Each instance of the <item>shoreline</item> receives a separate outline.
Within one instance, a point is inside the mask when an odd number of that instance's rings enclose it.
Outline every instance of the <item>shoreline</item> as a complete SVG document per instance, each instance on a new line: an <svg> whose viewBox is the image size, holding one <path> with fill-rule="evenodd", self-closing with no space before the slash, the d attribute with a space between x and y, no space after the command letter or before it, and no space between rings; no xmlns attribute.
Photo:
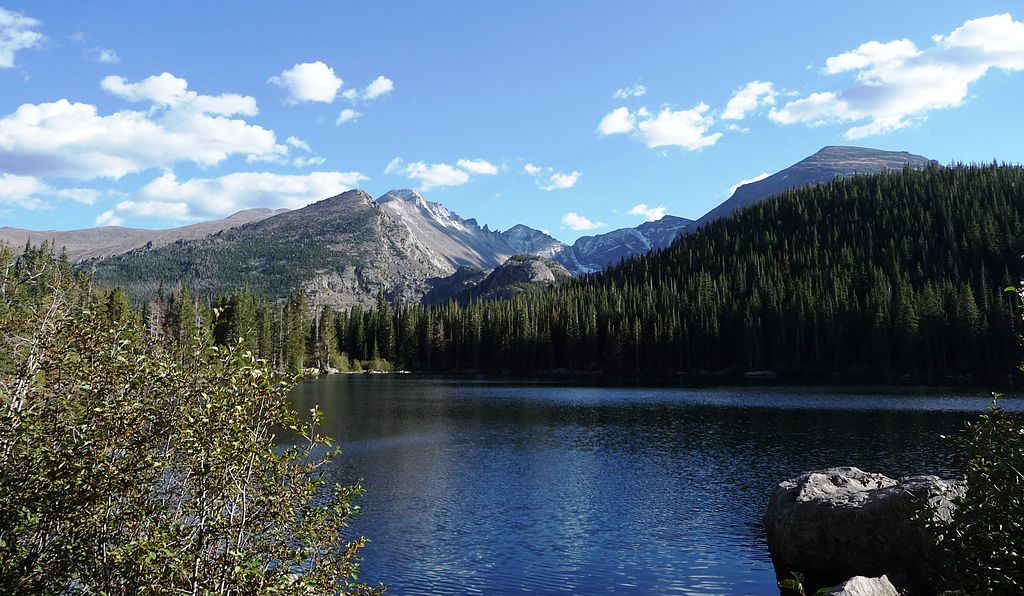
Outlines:
<svg viewBox="0 0 1024 596"><path fill-rule="evenodd" d="M551 385L568 385L602 387L701 388L732 387L810 387L835 388L840 387L908 390L913 388L975 390L987 394L1002 392L1019 393L1024 392L1024 375L1015 375L1002 378L978 377L937 377L933 376L869 377L850 375L807 375L759 374L710 374L680 373L673 375L654 374L634 376L616 375L594 372L560 370L525 374L508 371L495 372L466 369L447 372L407 370L381 371L338 371L311 373L306 378L336 375L411 375L424 378L441 379L453 379L482 382Z"/></svg>

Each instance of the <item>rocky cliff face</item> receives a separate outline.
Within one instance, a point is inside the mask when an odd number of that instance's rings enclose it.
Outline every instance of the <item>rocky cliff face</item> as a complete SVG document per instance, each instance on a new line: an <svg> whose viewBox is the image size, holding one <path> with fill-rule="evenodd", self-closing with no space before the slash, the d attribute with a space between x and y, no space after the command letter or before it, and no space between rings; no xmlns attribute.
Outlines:
<svg viewBox="0 0 1024 596"><path fill-rule="evenodd" d="M467 265L482 268L494 268L516 252L503 238L501 234L490 230L485 225L482 229L474 219L463 219L439 203L429 202L417 191L407 189L391 190L377 199L377 204L396 221L405 226L411 239L426 253L431 254L435 265L452 273L459 267Z"/></svg>

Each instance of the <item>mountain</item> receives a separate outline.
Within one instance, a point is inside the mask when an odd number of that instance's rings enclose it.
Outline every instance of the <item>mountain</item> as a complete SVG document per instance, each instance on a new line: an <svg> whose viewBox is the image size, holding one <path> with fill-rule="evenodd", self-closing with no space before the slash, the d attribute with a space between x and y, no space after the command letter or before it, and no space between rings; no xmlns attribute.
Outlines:
<svg viewBox="0 0 1024 596"><path fill-rule="evenodd" d="M437 265L443 268L469 266L485 269L495 268L514 255L535 255L553 259L575 274L599 271L626 258L668 246L680 233L695 222L680 217L670 216L632 228L625 228L599 235L582 237L570 246L542 231L519 224L503 232L491 230L486 226L480 227L475 219L463 219L439 203L429 202L417 191L406 189L390 190L377 199L377 203L397 220L405 224L413 238L427 251L438 256Z"/></svg>
<svg viewBox="0 0 1024 596"><path fill-rule="evenodd" d="M67 249L69 258L74 262L92 258L121 254L148 245L158 247L182 240L195 240L228 229L264 219L288 211L256 208L241 211L222 219L162 230L156 230L111 226L65 231L48 230L37 231L8 227L0 227L0 241L19 248L28 242L38 245L47 240L59 250L61 246Z"/></svg>
<svg viewBox="0 0 1024 596"><path fill-rule="evenodd" d="M897 152L850 146L827 146L810 156L785 169L763 179L745 184L737 188L727 200L700 218L693 230L711 221L729 216L738 209L792 189L831 181L838 178L861 174L879 173L888 170L899 170L908 165L918 170L936 162L927 158L906 152Z"/></svg>
<svg viewBox="0 0 1024 596"><path fill-rule="evenodd" d="M600 272L620 261L670 246L676 238L740 208L788 190L861 173L922 167L934 162L913 154L852 147L827 147L812 156L760 181L743 185L726 202L696 222L671 215L638 226L580 238L568 246L544 232L521 224L502 232L461 216L409 189L394 189L374 200L363 191L351 191L287 213L258 210L243 211L227 219L161 231L118 228L39 233L7 228L1 238L18 245L29 239L53 239L55 246L66 245L81 269L92 270L98 283L123 285L136 297L146 296L162 283L172 287L184 282L203 294L220 293L245 285L269 297L280 297L303 286L316 302L342 306L354 303L370 304L380 292L395 300L439 302L484 282L489 271L498 268L515 255L534 255L555 261L573 275Z"/></svg>
<svg viewBox="0 0 1024 596"><path fill-rule="evenodd" d="M467 293L469 298L479 297L486 300L505 299L521 294L545 289L572 277L571 273L561 264L550 258L534 255L515 255L495 269L481 282Z"/></svg>
<svg viewBox="0 0 1024 596"><path fill-rule="evenodd" d="M543 232L521 224L518 224L500 234L502 238L512 249L514 254L531 254L550 258L554 258L566 249L567 245Z"/></svg>
<svg viewBox="0 0 1024 596"><path fill-rule="evenodd" d="M486 279L490 272L471 265L466 265L461 267L448 277L429 279L430 289L424 296L422 302L428 305L434 305L443 304L455 298L468 295L470 291Z"/></svg>
<svg viewBox="0 0 1024 596"><path fill-rule="evenodd" d="M696 222L680 217L667 215L658 220L644 223L635 228L625 228L598 235L580 237L570 248L571 258L561 254L555 258L568 265L574 265L574 271L593 272L600 271L624 259L669 246L682 232L690 228Z"/></svg>
<svg viewBox="0 0 1024 596"><path fill-rule="evenodd" d="M667 249L633 259L598 274L578 277L547 290L516 296L515 301L475 301L433 310L410 308L383 329L396 329L406 320L419 321L413 347L403 346L396 365L405 369L525 371L575 370L633 375L739 375L752 370L819 379L854 378L891 381L929 378L943 383L1008 378L1021 360L1018 298L1002 290L1024 279L1024 166L988 165L914 168L836 179L760 201L681 237ZM391 345L392 341L377 336L375 345ZM356 346L357 357L371 348ZM448 341L433 341L442 332Z"/></svg>
<svg viewBox="0 0 1024 596"><path fill-rule="evenodd" d="M437 281L421 302L428 305L443 304L452 300L465 304L474 299L492 300L509 298L516 295L545 289L559 282L572 278L572 274L560 263L548 257L529 254L511 256L505 263L488 272L471 266L462 267L451 276Z"/></svg>
<svg viewBox="0 0 1024 596"><path fill-rule="evenodd" d="M429 288L428 279L449 275L454 270L410 232L409 228L362 191L352 190L304 207L196 240L184 241L152 249L141 248L122 255L83 262L79 267L92 272L98 284L124 287L135 298L150 297L161 282L171 288L185 282L193 291L209 296L245 286L269 298L280 298L300 287L305 289L314 303L340 305L371 304L379 292L399 301L418 301Z"/></svg>
<svg viewBox="0 0 1024 596"><path fill-rule="evenodd" d="M377 199L377 204L397 221L405 225L411 237L425 252L434 255L436 267L454 272L457 267L468 265L483 268L492 268L501 264L516 251L505 241L500 233L489 230L485 225L482 229L474 219L463 219L439 203L429 202L417 191L406 189L389 191Z"/></svg>

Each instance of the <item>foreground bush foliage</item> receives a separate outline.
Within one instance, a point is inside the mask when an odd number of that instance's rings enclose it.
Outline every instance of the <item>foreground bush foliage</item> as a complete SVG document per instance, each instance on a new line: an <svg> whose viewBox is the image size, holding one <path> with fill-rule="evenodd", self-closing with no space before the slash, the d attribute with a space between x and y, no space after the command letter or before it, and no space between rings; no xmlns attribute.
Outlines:
<svg viewBox="0 0 1024 596"><path fill-rule="evenodd" d="M287 405L288 382L272 374L246 350L198 345L184 353L146 344L139 318L118 295L98 296L45 248L27 251L18 258L0 247L0 592L15 594L64 593L146 594L307 594L370 593L381 590L358 583L358 556L366 540L344 538L341 532L355 513L359 487L328 487L320 473L335 452L329 439L316 434L317 412L304 424ZM288 448L279 445L275 434L288 434Z"/></svg>
<svg viewBox="0 0 1024 596"><path fill-rule="evenodd" d="M951 522L933 521L933 527L941 537L942 567L939 572L944 583L969 593L1024 594L1024 415L1004 411L997 402L975 422L967 424L965 436L956 440L965 448L965 494L953 501L955 508Z"/></svg>

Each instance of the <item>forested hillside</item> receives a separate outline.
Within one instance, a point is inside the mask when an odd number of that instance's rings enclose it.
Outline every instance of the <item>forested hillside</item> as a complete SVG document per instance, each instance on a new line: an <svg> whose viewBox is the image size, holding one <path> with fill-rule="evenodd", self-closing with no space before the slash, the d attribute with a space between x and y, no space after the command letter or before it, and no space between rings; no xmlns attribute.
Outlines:
<svg viewBox="0 0 1024 596"><path fill-rule="evenodd" d="M641 371L670 372L774 370L795 375L845 373L877 377L905 374L1008 374L1021 358L1015 330L1015 298L1004 289L1019 282L1024 271L1024 167L991 165L914 169L846 179L794 191L757 204L684 237L669 248L548 291L496 302L446 305L433 310L411 305L386 314L392 319L374 335L353 334L350 328L366 326L345 313L338 320L340 349L360 358L373 350L407 368L534 370L565 369L631 373ZM375 312L366 321L380 320Z"/></svg>
<svg viewBox="0 0 1024 596"><path fill-rule="evenodd" d="M603 273L570 280L547 290L504 299L427 307L409 304L390 305L380 296L374 308L355 307L338 312L313 308L299 290L284 302L268 303L245 291L218 299L213 332L219 343L241 339L280 368L343 368L353 361L386 360L402 368L420 370L545 371L563 369L613 374L736 373L767 370L801 376L838 374L887 379L902 375L1006 376L1020 359L1016 328L1016 296L1005 291L1024 276L1024 167L991 165L914 169L851 178L789 192L747 208L681 238L669 248L624 263ZM147 307L152 330L172 336L182 302L169 295Z"/></svg>

